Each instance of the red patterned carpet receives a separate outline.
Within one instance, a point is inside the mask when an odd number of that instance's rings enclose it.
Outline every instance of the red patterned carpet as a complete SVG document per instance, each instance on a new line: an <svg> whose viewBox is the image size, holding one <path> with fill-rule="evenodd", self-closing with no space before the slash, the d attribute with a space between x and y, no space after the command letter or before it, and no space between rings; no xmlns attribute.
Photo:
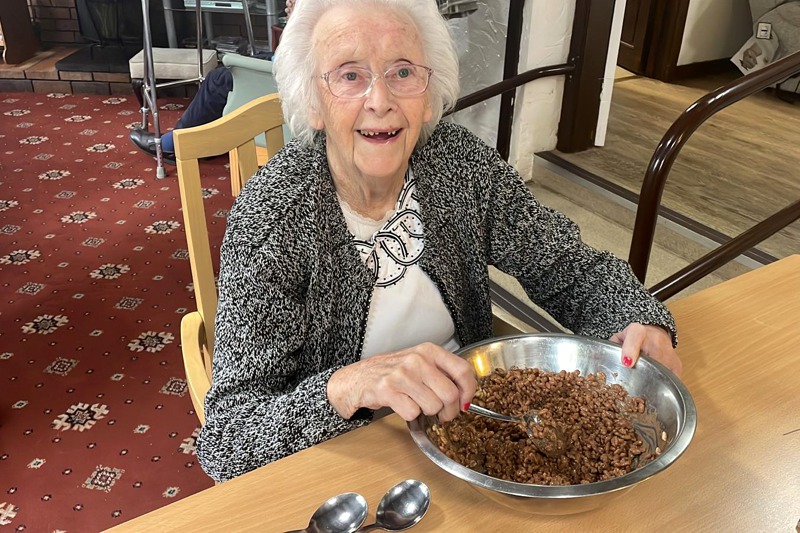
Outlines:
<svg viewBox="0 0 800 533"><path fill-rule="evenodd" d="M135 98L54 94L10 93L0 96L0 358L0 531L98 532L213 485L197 463L193 445L199 425L187 391L179 343L179 324L184 313L195 308L175 169L168 166L169 178L155 180L154 161L131 145L127 133L141 118ZM224 158L202 163L212 243L220 241L231 198ZM163 127L175 123L186 100L160 100Z"/></svg>

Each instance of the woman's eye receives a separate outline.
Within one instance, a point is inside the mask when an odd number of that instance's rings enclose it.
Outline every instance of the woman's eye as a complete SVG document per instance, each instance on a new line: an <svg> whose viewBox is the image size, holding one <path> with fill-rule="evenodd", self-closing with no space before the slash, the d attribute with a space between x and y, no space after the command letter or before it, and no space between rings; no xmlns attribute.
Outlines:
<svg viewBox="0 0 800 533"><path fill-rule="evenodd" d="M405 68L400 68L397 72L397 77L400 78L406 78L410 76L411 72L410 68L409 68L403 67Z"/></svg>
<svg viewBox="0 0 800 533"><path fill-rule="evenodd" d="M345 71L341 73L340 78L342 81L349 82L355 82L359 81L362 77L360 73L356 71Z"/></svg>

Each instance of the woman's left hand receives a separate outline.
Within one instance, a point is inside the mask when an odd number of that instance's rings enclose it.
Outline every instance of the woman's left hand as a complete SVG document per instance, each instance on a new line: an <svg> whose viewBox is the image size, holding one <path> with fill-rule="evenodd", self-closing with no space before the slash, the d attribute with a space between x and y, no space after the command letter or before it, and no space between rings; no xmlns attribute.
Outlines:
<svg viewBox="0 0 800 533"><path fill-rule="evenodd" d="M682 368L682 363L672 345L671 335L664 329L658 326L631 323L620 332L613 334L609 341L622 344L622 361L625 366L634 367L641 353L645 354L663 364L675 374L680 375Z"/></svg>

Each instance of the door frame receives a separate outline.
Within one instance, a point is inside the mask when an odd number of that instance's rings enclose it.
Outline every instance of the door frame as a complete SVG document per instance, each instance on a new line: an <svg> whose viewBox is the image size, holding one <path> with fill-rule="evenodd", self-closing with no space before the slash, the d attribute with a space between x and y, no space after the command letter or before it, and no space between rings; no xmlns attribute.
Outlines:
<svg viewBox="0 0 800 533"><path fill-rule="evenodd" d="M655 0L641 0L640 6L640 10L637 14L635 25L638 30L643 28L644 31L640 33L637 32L635 41L632 45L621 40L620 38L620 44L616 64L625 63L625 65L619 65L637 74L644 74L650 43L649 39L652 33L652 26L654 22L654 4ZM631 0L626 0L625 11L631 4ZM625 22L623 13L623 27Z"/></svg>
<svg viewBox="0 0 800 533"><path fill-rule="evenodd" d="M653 4L654 13L652 17L653 22L645 64L645 76L654 78L664 81L670 81L674 79L679 68L677 65L682 43L690 0L655 0Z"/></svg>
<svg viewBox="0 0 800 533"><path fill-rule="evenodd" d="M649 47L645 64L645 76L668 82L731 70L731 64L729 60L724 58L682 65L677 65L682 44L690 0L654 0L654 7L652 35L649 41Z"/></svg>

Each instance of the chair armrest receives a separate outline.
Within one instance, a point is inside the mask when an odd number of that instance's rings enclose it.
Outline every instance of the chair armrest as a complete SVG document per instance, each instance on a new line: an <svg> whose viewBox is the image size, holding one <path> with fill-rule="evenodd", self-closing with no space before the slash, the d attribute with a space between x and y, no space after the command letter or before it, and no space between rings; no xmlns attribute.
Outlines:
<svg viewBox="0 0 800 533"><path fill-rule="evenodd" d="M209 375L211 370L207 366L210 362L210 358L206 358L204 346L205 342L205 330L203 320L199 312L195 311L185 315L181 321L180 329L181 333L181 346L190 397L202 426L205 422L204 411L204 398L210 388L211 382Z"/></svg>
<svg viewBox="0 0 800 533"><path fill-rule="evenodd" d="M273 62L267 60L235 54L225 54L222 58L223 65L229 68L236 67L261 72L272 73Z"/></svg>

